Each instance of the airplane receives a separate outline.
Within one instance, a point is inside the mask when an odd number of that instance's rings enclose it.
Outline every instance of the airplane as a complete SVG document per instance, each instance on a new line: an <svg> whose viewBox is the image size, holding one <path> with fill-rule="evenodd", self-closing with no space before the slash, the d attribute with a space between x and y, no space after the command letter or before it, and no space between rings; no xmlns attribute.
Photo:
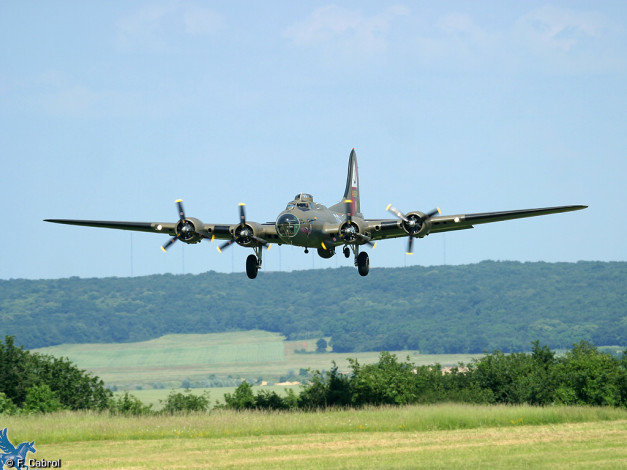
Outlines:
<svg viewBox="0 0 627 470"><path fill-rule="evenodd" d="M366 246L374 248L378 240L402 237L408 237L407 254L413 254L413 242L415 238L422 238L432 233L471 229L480 224L586 209L586 205L572 205L530 209L451 215L442 215L439 207L428 212L412 211L405 214L390 204L386 209L394 215L395 219L367 219L361 212L358 168L356 152L353 148L349 157L346 185L342 199L334 205L327 207L314 201L310 194L299 192L278 216L275 222L258 223L246 220L244 203L239 204L239 222L234 224L206 224L196 218L186 216L181 199L175 201L179 215L179 222L135 222L58 219L45 219L45 222L84 226L168 234L172 237L161 248L164 252L177 241L192 245L206 239L227 240L216 248L220 252L234 244L253 249L255 253L248 256L246 262L246 274L251 279L255 279L262 264L263 249L273 243L304 247L305 254L309 252L309 248L316 249L319 256L326 259L333 257L340 246L345 257L349 258L352 252L359 275L366 276L369 272L369 257L367 252L359 250Z"/></svg>

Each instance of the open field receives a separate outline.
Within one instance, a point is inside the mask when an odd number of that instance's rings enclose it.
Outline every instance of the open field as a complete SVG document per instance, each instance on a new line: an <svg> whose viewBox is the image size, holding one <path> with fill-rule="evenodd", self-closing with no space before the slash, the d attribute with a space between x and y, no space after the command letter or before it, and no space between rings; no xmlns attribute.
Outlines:
<svg viewBox="0 0 627 470"><path fill-rule="evenodd" d="M150 388L157 382L168 389L180 387L182 380L200 381L205 380L210 376L223 377L261 378L273 382L290 373L309 368L323 370L330 368L334 360L343 372L348 369L347 357L356 358L363 364L377 362L379 352L306 354L296 353L296 350L314 351L317 338L299 341L287 341L279 334L260 331L248 331L213 334L191 335L169 335L153 340L136 343L62 345L38 349L33 351L58 356L65 356L81 368L89 371L100 377L108 385L130 390L140 386ZM478 355L423 355L413 351L397 351L399 357L409 356L417 365L439 363L443 365L455 365L460 362L467 362Z"/></svg>
<svg viewBox="0 0 627 470"><path fill-rule="evenodd" d="M334 410L311 413L216 412L181 416L149 416L136 418L85 413L62 413L46 415L3 417L0 427L8 427L12 442L35 440L37 459L63 459L63 468L97 469L158 468L406 468L619 468L627 466L627 411L623 409L583 407L554 407L548 408L454 405L445 405L393 408L370 408L358 410Z"/></svg>

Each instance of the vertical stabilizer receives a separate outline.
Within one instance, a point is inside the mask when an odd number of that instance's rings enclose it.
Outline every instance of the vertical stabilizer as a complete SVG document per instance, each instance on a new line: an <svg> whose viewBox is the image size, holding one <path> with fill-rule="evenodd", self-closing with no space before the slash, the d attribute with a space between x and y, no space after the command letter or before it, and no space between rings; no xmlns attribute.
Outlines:
<svg viewBox="0 0 627 470"><path fill-rule="evenodd" d="M332 210L344 213L346 210L346 206L345 201L350 200L351 216L363 217L361 213L360 206L359 181L357 159L355 150L352 148L349 159L346 185L343 199L338 203L330 208Z"/></svg>

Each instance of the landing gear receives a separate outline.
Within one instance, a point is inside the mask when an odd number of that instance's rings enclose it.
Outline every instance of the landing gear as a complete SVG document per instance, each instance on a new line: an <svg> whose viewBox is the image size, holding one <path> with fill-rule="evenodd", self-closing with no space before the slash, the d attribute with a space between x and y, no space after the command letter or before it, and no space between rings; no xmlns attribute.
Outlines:
<svg viewBox="0 0 627 470"><path fill-rule="evenodd" d="M343 253L346 259L350 257L350 250L348 246L346 244L343 249Z"/></svg>
<svg viewBox="0 0 627 470"><path fill-rule="evenodd" d="M261 267L262 263L262 246L258 246L253 248L255 253L248 256L246 262L246 271L247 275L250 279L254 279L257 277L258 271Z"/></svg>
<svg viewBox="0 0 627 470"><path fill-rule="evenodd" d="M355 260L354 265L358 268L359 275L364 276L368 275L369 271L369 258L368 253L359 251L359 245L351 245L344 246L344 253L346 257L349 246L355 256Z"/></svg>
<svg viewBox="0 0 627 470"><path fill-rule="evenodd" d="M368 253L364 252L360 252L362 253L359 253L356 259L356 263L358 268L358 271L361 276L366 276L369 272L369 258Z"/></svg>
<svg viewBox="0 0 627 470"><path fill-rule="evenodd" d="M251 279L253 279L257 277L259 267L258 264L258 260L256 256L252 254L247 257L246 264L246 270L247 276Z"/></svg>

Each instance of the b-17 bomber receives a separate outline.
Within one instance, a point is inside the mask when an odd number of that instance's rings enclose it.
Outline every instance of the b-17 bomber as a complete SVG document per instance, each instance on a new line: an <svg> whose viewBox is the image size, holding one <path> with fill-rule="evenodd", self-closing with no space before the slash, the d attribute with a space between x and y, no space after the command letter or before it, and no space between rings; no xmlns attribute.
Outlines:
<svg viewBox="0 0 627 470"><path fill-rule="evenodd" d="M315 201L310 194L298 193L278 215L275 222L259 223L246 220L244 203L239 204L239 222L232 224L205 223L196 218L186 216L181 199L176 201L179 218L177 222L137 222L60 219L46 219L45 222L84 226L167 234L171 237L161 248L164 252L177 241L189 244L199 243L203 240L224 240L217 248L220 252L234 244L253 249L255 253L248 256L246 262L246 271L249 278L254 280L262 266L263 248L273 244L303 247L306 254L310 249L315 249L321 258L332 258L339 247L346 259L353 255L355 264L360 275L365 276L369 273L369 255L362 248L376 246L376 241L407 236L407 254L413 253L413 240L434 233L470 229L480 224L579 210L588 207L584 205L574 205L492 212L450 215L442 215L439 208L424 212L415 210L405 213L391 205L386 208L395 217L387 219L367 219L361 212L358 168L356 153L353 148L349 157L346 185L342 199L334 205L327 207Z"/></svg>

